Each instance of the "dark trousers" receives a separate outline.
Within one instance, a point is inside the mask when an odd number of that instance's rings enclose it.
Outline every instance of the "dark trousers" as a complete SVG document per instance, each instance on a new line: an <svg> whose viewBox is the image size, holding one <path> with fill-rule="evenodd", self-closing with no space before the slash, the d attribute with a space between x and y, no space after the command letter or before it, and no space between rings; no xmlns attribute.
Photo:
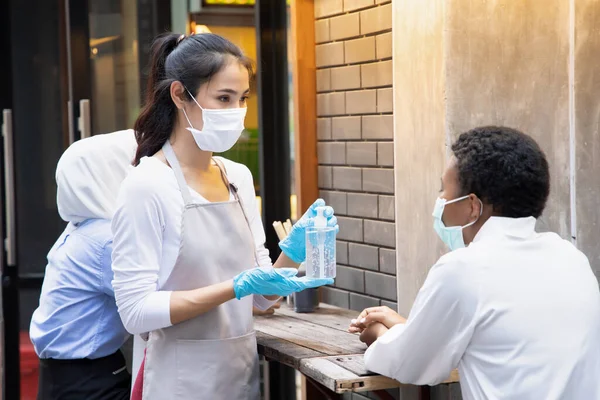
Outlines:
<svg viewBox="0 0 600 400"><path fill-rule="evenodd" d="M40 359L39 385L37 400L128 400L130 395L131 376L127 370L125 360L121 352L117 352L109 356L97 359L60 360L52 359Z"/></svg>

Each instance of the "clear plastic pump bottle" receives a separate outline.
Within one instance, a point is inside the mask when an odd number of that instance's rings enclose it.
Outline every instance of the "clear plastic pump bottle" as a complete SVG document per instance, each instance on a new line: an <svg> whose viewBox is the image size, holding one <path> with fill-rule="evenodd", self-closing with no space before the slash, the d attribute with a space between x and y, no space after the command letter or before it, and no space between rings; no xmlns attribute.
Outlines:
<svg viewBox="0 0 600 400"><path fill-rule="evenodd" d="M305 263L306 269L306 276L310 278L335 278L336 274L336 228L327 226L327 220L324 214L325 207L316 207L317 216L315 218L313 227L307 228L306 233L306 259Z"/></svg>

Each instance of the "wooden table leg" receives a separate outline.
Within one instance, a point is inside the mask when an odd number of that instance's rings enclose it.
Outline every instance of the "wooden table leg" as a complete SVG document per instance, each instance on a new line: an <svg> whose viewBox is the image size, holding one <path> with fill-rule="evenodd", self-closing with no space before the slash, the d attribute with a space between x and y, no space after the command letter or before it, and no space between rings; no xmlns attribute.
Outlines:
<svg viewBox="0 0 600 400"><path fill-rule="evenodd" d="M306 377L306 400L342 400L342 395L334 392L323 386L317 382L310 378Z"/></svg>

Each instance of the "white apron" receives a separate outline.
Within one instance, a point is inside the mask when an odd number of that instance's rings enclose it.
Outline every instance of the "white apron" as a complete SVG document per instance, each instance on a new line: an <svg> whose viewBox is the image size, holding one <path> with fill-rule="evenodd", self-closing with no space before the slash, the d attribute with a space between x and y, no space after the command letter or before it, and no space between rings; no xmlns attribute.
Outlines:
<svg viewBox="0 0 600 400"><path fill-rule="evenodd" d="M233 299L198 317L170 327L150 332L147 344L143 383L143 400L190 399L232 400L237 399L255 400L259 398L259 369L256 338L253 329L252 296L247 296L241 300ZM177 159L168 140L162 149L167 160L174 172L185 203L182 219L180 251L173 270L162 289L175 291L196 289L229 280L239 273L256 265L254 240L235 186L229 183L223 166L217 161L224 181L236 200L216 203L194 203Z"/></svg>

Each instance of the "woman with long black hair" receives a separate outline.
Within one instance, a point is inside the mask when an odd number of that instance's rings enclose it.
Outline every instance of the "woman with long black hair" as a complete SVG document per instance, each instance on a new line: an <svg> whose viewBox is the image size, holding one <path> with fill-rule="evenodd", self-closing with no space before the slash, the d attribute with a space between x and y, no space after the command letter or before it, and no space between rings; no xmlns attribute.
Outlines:
<svg viewBox="0 0 600 400"><path fill-rule="evenodd" d="M234 44L215 34L199 34L186 37L168 33L155 40L145 107L134 125L138 146L134 163L136 167L121 186L116 214L113 219L114 249L113 255L114 287L120 315L127 330L146 339L146 357L136 379L133 398L156 399L257 399L259 395L257 350L252 318L252 304L267 309L278 297L308 288L333 283L328 279L310 280L295 277L297 267L305 258L305 228L313 223L316 207L326 205L319 199L294 226L287 239L279 243L283 252L273 266L264 245L265 235L255 199L251 172L244 166L212 154L228 150L235 144L243 129L252 72L251 62ZM337 226L332 207L328 207L326 213L329 226Z"/></svg>

